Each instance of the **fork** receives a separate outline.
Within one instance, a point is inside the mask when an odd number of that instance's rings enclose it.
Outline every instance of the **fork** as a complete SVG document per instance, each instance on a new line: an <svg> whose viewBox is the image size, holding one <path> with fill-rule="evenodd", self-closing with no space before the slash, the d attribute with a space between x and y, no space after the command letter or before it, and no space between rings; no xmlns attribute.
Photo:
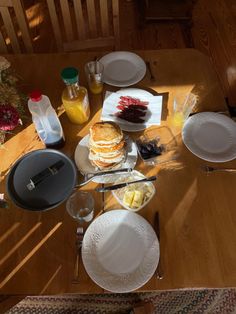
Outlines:
<svg viewBox="0 0 236 314"><path fill-rule="evenodd" d="M78 283L79 281L79 267L81 254L81 250L83 241L84 231L83 227L77 227L76 234L76 258L74 270L74 277L72 281L72 283Z"/></svg>
<svg viewBox="0 0 236 314"><path fill-rule="evenodd" d="M202 168L201 169L206 172L208 173L217 172L236 172L236 169L232 168L221 168L213 167L205 165L200 167Z"/></svg>

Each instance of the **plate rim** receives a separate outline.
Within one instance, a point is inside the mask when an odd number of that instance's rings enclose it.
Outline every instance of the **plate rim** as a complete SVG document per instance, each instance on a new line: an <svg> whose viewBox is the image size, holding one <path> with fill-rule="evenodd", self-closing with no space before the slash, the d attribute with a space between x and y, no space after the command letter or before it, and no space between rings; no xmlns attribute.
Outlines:
<svg viewBox="0 0 236 314"><path fill-rule="evenodd" d="M125 81L123 81L119 83L116 82L118 81L112 80L114 81L108 80L105 78L103 81L107 84L118 87L125 87L133 85L141 81L145 75L146 73L146 65L144 60L137 54L133 52L125 51L113 51L101 57L99 60L103 65L104 67L104 73L105 71L106 64L106 59L113 55L117 55L122 54L131 55L142 63L143 70L139 76L139 78L135 80L131 81L127 84L128 83L121 83ZM105 63L104 61L105 59Z"/></svg>
<svg viewBox="0 0 236 314"><path fill-rule="evenodd" d="M116 208L118 209L113 209L104 213L97 218L92 221L92 222L87 229L85 234L84 237L88 234L89 234L91 227L92 224L99 223L98 221L102 219L107 215L118 215L121 213L122 215L126 213L127 214L131 216L136 216L141 221L145 221L144 223L148 225L149 225L150 230L152 230L155 240L158 258L157 259L150 276L149 275L142 284L137 287L135 287L131 289L123 289L122 291L118 289L109 289L108 291L115 293L126 293L134 291L140 288L144 285L151 279L155 272L159 262L160 258L160 244L158 238L154 229L152 225L142 216L134 212L132 212L122 208ZM84 267L87 273L92 280L100 287L104 289L108 289L102 283L102 285L95 279L91 276L88 270L84 261L84 249L82 245L81 255Z"/></svg>
<svg viewBox="0 0 236 314"><path fill-rule="evenodd" d="M232 153L231 157L222 158L218 159L217 157L213 159L214 158L208 158L205 154L204 156L200 153L196 152L191 143L187 140L186 135L186 130L188 133L189 124L196 122L192 120L197 120L202 116L216 116L219 122L222 119L226 120L230 123L232 127L235 127L235 132L236 130L236 123L229 117L220 113L207 111L205 112L200 112L188 118L184 124L182 131L182 138L184 145L188 148L190 152L199 158L209 162L217 162L217 163L230 161L236 158L236 150L235 148L235 152L234 156ZM221 124L224 126L224 123ZM236 147L236 143L235 146Z"/></svg>

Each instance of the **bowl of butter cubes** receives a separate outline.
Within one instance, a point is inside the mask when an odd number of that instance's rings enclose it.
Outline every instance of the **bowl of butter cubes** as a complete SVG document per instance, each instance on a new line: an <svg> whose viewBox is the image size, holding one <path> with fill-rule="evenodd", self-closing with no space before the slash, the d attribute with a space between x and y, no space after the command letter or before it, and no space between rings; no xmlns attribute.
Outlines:
<svg viewBox="0 0 236 314"><path fill-rule="evenodd" d="M147 205L154 195L156 191L154 186L152 182L138 182L119 189L112 191L112 194L121 205L128 210L135 212L140 210ZM118 180L115 183L115 184L138 180L146 177L143 174L135 170L128 174L120 176Z"/></svg>

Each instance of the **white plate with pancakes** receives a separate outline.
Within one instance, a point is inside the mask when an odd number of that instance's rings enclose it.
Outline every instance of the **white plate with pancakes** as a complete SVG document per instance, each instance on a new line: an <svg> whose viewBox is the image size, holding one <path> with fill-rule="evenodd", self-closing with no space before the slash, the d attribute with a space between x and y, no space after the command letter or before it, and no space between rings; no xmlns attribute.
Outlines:
<svg viewBox="0 0 236 314"><path fill-rule="evenodd" d="M105 170L99 170L96 166L92 165L91 161L89 159L89 149L90 135L88 134L79 142L76 148L74 156L74 159L78 169L84 175L88 173L96 173ZM111 169L122 168L134 168L136 164L137 158L137 151L135 143L127 136L125 136L126 146L126 157L123 162L122 162L116 167L115 167ZM119 178L121 174L114 174L112 175L107 175L103 177L97 177L93 179L94 182L101 183L113 183Z"/></svg>

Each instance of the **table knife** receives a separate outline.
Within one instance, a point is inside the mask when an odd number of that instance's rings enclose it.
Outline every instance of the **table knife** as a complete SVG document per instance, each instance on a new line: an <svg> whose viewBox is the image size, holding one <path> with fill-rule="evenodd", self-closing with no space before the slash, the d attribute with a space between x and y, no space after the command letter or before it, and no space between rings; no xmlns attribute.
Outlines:
<svg viewBox="0 0 236 314"><path fill-rule="evenodd" d="M153 176L149 177L139 180L132 181L118 184L105 187L99 187L95 189L98 192L105 192L118 189L122 188L131 184L142 182L156 181L154 180L156 180L156 176Z"/></svg>
<svg viewBox="0 0 236 314"><path fill-rule="evenodd" d="M161 262L161 251L160 234L160 223L159 214L160 213L156 212L154 222L154 229L156 233L159 243L159 246L160 250L159 248L160 253L159 262L156 270L156 274L158 279L163 279L164 275L163 277L163 274Z"/></svg>

